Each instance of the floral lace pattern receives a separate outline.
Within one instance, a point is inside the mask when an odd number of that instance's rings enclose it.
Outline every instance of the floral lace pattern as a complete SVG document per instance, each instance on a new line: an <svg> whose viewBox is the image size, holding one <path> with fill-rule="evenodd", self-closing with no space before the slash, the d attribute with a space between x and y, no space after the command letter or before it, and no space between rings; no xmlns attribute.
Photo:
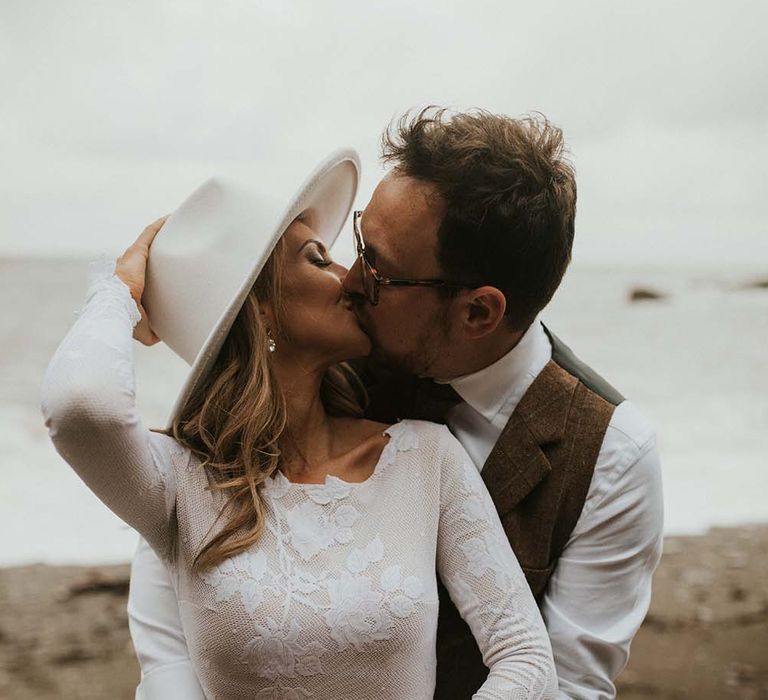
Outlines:
<svg viewBox="0 0 768 700"><path fill-rule="evenodd" d="M493 530L483 527L481 536L469 538L460 547L466 558L469 571L480 579L487 571L494 572L496 586L501 590L512 585L508 563L508 542L496 535ZM462 498L462 518L471 523L486 523L494 514L489 511L489 499L487 493L483 493L476 477L476 468L467 460L463 463Z"/></svg>
<svg viewBox="0 0 768 700"><path fill-rule="evenodd" d="M319 642L312 641L305 645L300 644L298 638L302 627L296 618L292 618L287 626L281 625L270 617L266 617L263 624L255 623L256 636L246 644L244 662L251 666L255 673L271 679L281 676L290 677L315 675L324 672L319 659L325 650Z"/></svg>
<svg viewBox="0 0 768 700"><path fill-rule="evenodd" d="M367 488L386 468L398 451L413 449L418 443L408 426L398 423L388 430L391 438L385 447L373 473L365 482L353 484L328 474L323 484L293 484L280 472L263 486L263 492L273 517L267 520L266 527L277 545L278 556L268 559L262 551L244 551L200 576L214 590L217 603L239 600L252 619L255 634L246 645L241 661L256 673L272 680L282 680L324 673L324 657L346 650L364 651L376 642L392 639L397 620L405 619L413 614L423 597L424 583L415 575L403 575L400 564L387 566L376 576L370 570L385 560L385 546L378 534L363 545L356 547L354 526L363 515L350 498L358 488ZM284 614L282 621L263 613L269 598L281 601L287 610L310 609L324 621L327 634L334 643L330 648L315 641L301 643L301 614ZM314 574L304 566L318 555L333 547L344 549L345 570L333 575L327 569ZM266 689L264 697L286 697L301 690L281 684ZM288 495L302 499L291 507L282 502Z"/></svg>

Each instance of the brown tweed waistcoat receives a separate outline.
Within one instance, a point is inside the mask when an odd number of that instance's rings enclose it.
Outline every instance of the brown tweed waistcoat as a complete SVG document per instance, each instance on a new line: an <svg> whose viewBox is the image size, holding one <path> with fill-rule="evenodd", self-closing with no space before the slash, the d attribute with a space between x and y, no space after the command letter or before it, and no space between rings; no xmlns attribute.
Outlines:
<svg viewBox="0 0 768 700"><path fill-rule="evenodd" d="M514 411L483 467L482 476L499 513L503 526L535 597L540 600L559 557L582 511L600 448L614 408L624 400L618 392L576 357L564 344L545 328L552 344L552 359L539 374ZM437 638L437 669L436 700L468 700L484 681L488 672L469 628L460 616L443 586L439 584L440 604ZM388 378L371 383L371 415L380 419L407 417L439 419L439 415L423 405L415 386Z"/></svg>

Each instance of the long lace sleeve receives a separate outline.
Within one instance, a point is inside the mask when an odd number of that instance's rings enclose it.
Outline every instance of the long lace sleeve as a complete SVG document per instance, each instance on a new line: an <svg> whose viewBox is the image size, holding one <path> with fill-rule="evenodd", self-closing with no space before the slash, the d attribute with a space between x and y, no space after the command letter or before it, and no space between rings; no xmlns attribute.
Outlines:
<svg viewBox="0 0 768 700"><path fill-rule="evenodd" d="M453 602L471 629L490 673L474 698L486 700L537 699L556 698L557 681L551 647L543 621L524 575L505 535L498 515L481 477L461 445L446 431L448 442L441 473L441 503L437 555L438 570Z"/></svg>
<svg viewBox="0 0 768 700"><path fill-rule="evenodd" d="M77 319L56 350L46 370L41 389L41 409L49 435L57 451L107 507L128 524L141 532L160 555L167 558L171 549L172 512L175 501L175 485L170 460L177 443L173 438L152 432L144 425L136 409L132 330L140 319L140 314L127 286L114 274L115 262L103 256L90 264L86 299Z"/></svg>

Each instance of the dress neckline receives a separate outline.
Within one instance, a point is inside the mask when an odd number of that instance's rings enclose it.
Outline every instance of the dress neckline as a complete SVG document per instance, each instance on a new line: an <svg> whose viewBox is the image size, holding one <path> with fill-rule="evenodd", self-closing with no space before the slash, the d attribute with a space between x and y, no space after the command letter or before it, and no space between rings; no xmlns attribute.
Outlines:
<svg viewBox="0 0 768 700"><path fill-rule="evenodd" d="M274 477L264 482L263 488L277 496L284 495L288 489L315 490L329 488L358 488L363 487L372 482L383 472L392 460L392 456L400 449L409 449L410 445L403 446L401 437L408 432L406 429L408 421L403 420L387 427L382 433L391 437L383 448L371 474L363 481L355 482L349 481L327 473L323 482L304 483L290 481L281 470L276 471Z"/></svg>

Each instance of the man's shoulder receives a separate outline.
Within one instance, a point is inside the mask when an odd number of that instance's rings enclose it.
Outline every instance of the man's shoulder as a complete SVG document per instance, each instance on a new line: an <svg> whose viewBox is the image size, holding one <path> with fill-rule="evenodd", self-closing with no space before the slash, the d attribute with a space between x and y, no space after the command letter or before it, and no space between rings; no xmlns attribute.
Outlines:
<svg viewBox="0 0 768 700"><path fill-rule="evenodd" d="M626 527L627 519L632 521L636 536L660 538L663 527L663 497L661 461L656 442L656 433L652 424L634 404L625 400L615 409L601 447L584 507L574 533L590 532L601 523L613 522L615 527Z"/></svg>
<svg viewBox="0 0 768 700"><path fill-rule="evenodd" d="M625 400L624 396L610 383L580 358L557 336L543 324L541 325L549 340L552 348L551 360L569 374L575 377L591 391L612 405L618 406Z"/></svg>
<svg viewBox="0 0 768 700"><path fill-rule="evenodd" d="M609 433L615 441L625 444L627 448L639 453L647 449L651 444L655 444L656 432L652 423L632 401L625 400L614 409L608 428Z"/></svg>
<svg viewBox="0 0 768 700"><path fill-rule="evenodd" d="M608 422L597 461L596 468L604 473L609 470L617 473L639 461L643 455L656 449L656 430L651 422L638 407L578 356L548 328L542 324L543 329L548 337L552 347L552 361L561 369L575 378L595 395L613 407ZM596 406L594 402L587 402L584 406Z"/></svg>
<svg viewBox="0 0 768 700"><path fill-rule="evenodd" d="M652 424L631 401L623 401L614 411L599 452L585 506L583 515L589 513L600 502L612 502L618 499L635 499L644 504L640 510L657 509L660 502L661 463L656 444L656 433Z"/></svg>

